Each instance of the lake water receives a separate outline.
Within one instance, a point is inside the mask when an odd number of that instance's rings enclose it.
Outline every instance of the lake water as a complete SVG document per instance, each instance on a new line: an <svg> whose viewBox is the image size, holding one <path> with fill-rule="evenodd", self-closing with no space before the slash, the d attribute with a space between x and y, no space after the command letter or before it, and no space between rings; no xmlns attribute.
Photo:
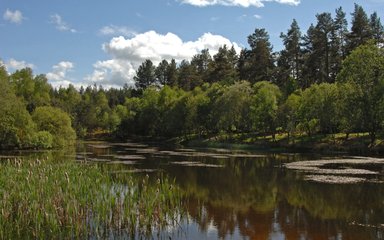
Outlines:
<svg viewBox="0 0 384 240"><path fill-rule="evenodd" d="M287 153L275 154L259 152L232 151L227 149L171 149L148 144L128 143L85 142L79 145L77 151L63 154L63 158L73 159L101 164L116 178L123 178L128 174L132 173L138 176L149 175L154 183L159 176L169 176L182 189L186 197L184 204L187 213L182 218L178 226L171 227L153 235L154 238L171 239L376 239L384 239L384 162L380 159L356 157L340 155L326 156L311 154L297 154ZM323 160L314 164L313 160Z"/></svg>

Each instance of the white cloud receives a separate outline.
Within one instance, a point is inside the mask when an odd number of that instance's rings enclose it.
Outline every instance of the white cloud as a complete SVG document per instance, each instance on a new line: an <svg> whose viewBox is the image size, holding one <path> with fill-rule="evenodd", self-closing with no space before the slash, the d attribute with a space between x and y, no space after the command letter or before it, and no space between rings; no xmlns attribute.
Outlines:
<svg viewBox="0 0 384 240"><path fill-rule="evenodd" d="M25 62L26 61L18 61L12 58L10 60L4 63L4 64L8 71L13 70L19 70L25 68L32 68L32 70L35 66L33 64Z"/></svg>
<svg viewBox="0 0 384 240"><path fill-rule="evenodd" d="M95 71L92 74L87 76L85 79L87 85L94 84L101 85L105 88L120 88L126 83L132 86L134 85L133 78L136 74L136 70L129 61L118 59L110 59L112 60L100 61L94 64Z"/></svg>
<svg viewBox="0 0 384 240"><path fill-rule="evenodd" d="M257 19L262 19L262 16L257 14L253 15L253 17Z"/></svg>
<svg viewBox="0 0 384 240"><path fill-rule="evenodd" d="M67 61L63 61L52 67L52 71L46 74L47 78L54 88L56 88L61 86L66 88L69 84L73 84L71 80L67 77L67 73L73 70L74 66L75 65L71 62Z"/></svg>
<svg viewBox="0 0 384 240"><path fill-rule="evenodd" d="M200 7L203 7L217 5L229 6L250 7L262 7L264 6L264 2L275 2L283 4L294 5L296 5L295 6L299 4L301 0L178 0L183 3L192 5Z"/></svg>
<svg viewBox="0 0 384 240"><path fill-rule="evenodd" d="M222 45L232 46L232 44L239 53L241 48L235 43L222 36L209 33L205 33L195 41L189 41L185 42L179 37L171 32L164 35L151 31L136 35L132 38L118 37L112 38L109 43L103 44L103 50L110 55L112 59L105 61L100 61L94 64L95 69L93 73L85 78L86 82L90 84L96 83L105 86L122 86L126 83L133 85L133 78L137 69L146 59L150 59L156 66L161 60L165 59L169 61L174 58L178 63L185 59L189 60L195 55L199 53L204 49L209 49L212 55L216 54Z"/></svg>
<svg viewBox="0 0 384 240"><path fill-rule="evenodd" d="M8 21L12 23L21 24L24 18L21 12L22 11L16 10L12 12L11 10L7 9L3 15L3 19Z"/></svg>
<svg viewBox="0 0 384 240"><path fill-rule="evenodd" d="M57 14L50 15L51 21L59 31L66 31L74 33L78 32L77 31L76 29L72 28L63 20L61 16Z"/></svg>
<svg viewBox="0 0 384 240"><path fill-rule="evenodd" d="M105 26L99 30L99 34L104 35L119 35L123 36L130 37L137 35L138 34L134 31L128 28L129 27L122 26L108 25L110 26Z"/></svg>

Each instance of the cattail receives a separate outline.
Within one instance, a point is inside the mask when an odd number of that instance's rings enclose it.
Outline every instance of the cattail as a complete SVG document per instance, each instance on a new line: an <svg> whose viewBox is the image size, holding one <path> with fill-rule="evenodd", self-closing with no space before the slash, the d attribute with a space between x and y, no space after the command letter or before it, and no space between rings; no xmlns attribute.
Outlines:
<svg viewBox="0 0 384 240"><path fill-rule="evenodd" d="M68 183L69 183L69 177L67 172L65 172L65 176Z"/></svg>

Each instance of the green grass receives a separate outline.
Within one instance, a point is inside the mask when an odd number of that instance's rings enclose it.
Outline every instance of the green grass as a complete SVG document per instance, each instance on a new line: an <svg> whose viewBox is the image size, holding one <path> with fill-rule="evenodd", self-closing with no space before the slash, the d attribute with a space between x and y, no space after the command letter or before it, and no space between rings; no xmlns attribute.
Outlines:
<svg viewBox="0 0 384 240"><path fill-rule="evenodd" d="M48 160L24 161L20 159L7 159L0 164L0 239L50 239L54 238L59 239L87 238L91 237L98 238L107 238L112 235L133 236L146 235L171 224L176 224L176 220L181 212L181 195L179 189L174 187L174 183L165 178L158 180L156 184L149 184L147 176L140 180L131 176L127 182L119 182L113 179L96 165L84 165L69 161L58 163Z"/></svg>

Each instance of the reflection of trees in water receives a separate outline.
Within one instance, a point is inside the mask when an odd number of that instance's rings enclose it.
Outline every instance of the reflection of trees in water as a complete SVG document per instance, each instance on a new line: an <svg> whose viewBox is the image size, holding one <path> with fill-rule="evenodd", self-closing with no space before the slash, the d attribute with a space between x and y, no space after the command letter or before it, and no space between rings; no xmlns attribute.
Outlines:
<svg viewBox="0 0 384 240"><path fill-rule="evenodd" d="M232 208L211 205L210 203L204 203L194 199L190 199L187 206L190 216L199 226L201 231L206 232L211 225L215 226L218 232L218 237L222 239L229 236L232 236L237 228L241 235L254 239L270 239L275 234L283 235L285 239L380 239L384 234L383 228L363 227L350 224L336 220L321 220L312 217L310 213L303 208L296 208L291 206L285 201L280 202L273 211L263 212L256 211L251 208L245 211L236 211Z"/></svg>
<svg viewBox="0 0 384 240"><path fill-rule="evenodd" d="M338 185L312 183L301 180L299 174L275 167L276 163L270 159L238 159L224 160L226 167L222 169L188 168L170 167L169 172L173 175L189 197L188 210L192 218L198 223L202 230L206 231L212 222L217 229L220 238L230 235L238 228L241 234L252 239L268 239L271 233L275 231L285 235L286 239L326 239L330 237L348 239L376 239L384 234L384 228L378 227L384 217L384 208L382 200L384 195L384 187L378 184L374 185L370 184ZM366 225L365 227L350 224L354 222Z"/></svg>

